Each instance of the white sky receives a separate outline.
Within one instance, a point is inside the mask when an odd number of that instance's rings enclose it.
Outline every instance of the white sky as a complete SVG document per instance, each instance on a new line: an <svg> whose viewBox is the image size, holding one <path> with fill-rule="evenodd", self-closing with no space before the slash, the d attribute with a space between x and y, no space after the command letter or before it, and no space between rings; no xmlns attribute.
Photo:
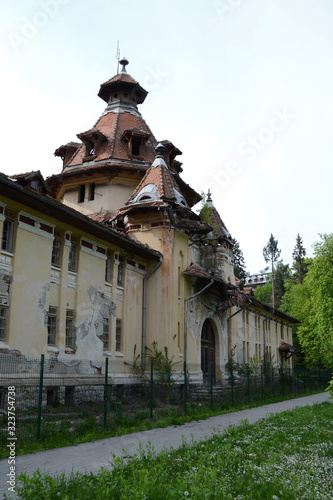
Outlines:
<svg viewBox="0 0 333 500"><path fill-rule="evenodd" d="M76 139L76 134L91 128L105 108L105 103L97 97L100 84L116 74L116 46L119 39L121 55L129 60L128 72L150 93L139 109L158 140L169 139L182 151L183 179L199 192L212 190L214 203L232 236L239 240L249 272L254 273L265 267L262 251L272 233L278 240L284 262L291 263L297 233L301 233L308 255L312 255L312 244L319 239L318 233L332 233L332 211L330 200L332 196L333 34L333 5L331 0L133 0L123 2L111 0L16 0L0 4L0 80L1 138L2 146L0 171L8 175L39 169L45 177L61 171L61 161L52 155L57 146Z"/></svg>

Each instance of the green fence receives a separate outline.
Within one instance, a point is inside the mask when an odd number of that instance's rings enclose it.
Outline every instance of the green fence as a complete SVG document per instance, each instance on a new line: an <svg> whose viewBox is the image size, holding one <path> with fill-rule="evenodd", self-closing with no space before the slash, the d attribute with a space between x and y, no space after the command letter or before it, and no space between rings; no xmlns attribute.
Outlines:
<svg viewBox="0 0 333 500"><path fill-rule="evenodd" d="M245 364L237 371L231 370L216 382L212 364L202 383L200 367L173 362L172 369L165 372L151 360L145 374L134 376L129 367L120 360L105 359L102 364L86 360L67 362L50 359L27 358L17 355L0 354L0 445L5 445L9 437L16 439L18 447L22 440L46 440L57 433L66 433L74 438L91 430L117 429L130 420L134 424L141 420L157 419L168 411L188 413L203 407L219 410L277 397L291 397L325 390L331 377L331 373L323 370L311 370L263 365L250 366Z"/></svg>

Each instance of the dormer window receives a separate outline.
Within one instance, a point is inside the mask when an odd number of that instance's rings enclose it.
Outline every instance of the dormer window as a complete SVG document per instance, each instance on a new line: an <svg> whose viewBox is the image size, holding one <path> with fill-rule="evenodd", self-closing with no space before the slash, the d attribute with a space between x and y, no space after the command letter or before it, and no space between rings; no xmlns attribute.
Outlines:
<svg viewBox="0 0 333 500"><path fill-rule="evenodd" d="M40 183L36 180L32 180L31 183L31 188L32 188L38 191L41 191L41 187Z"/></svg>
<svg viewBox="0 0 333 500"><path fill-rule="evenodd" d="M90 161L95 158L99 148L102 143L108 139L100 130L94 128L90 130L77 135L82 141L86 148L85 155L82 161Z"/></svg>
<svg viewBox="0 0 333 500"><path fill-rule="evenodd" d="M140 154L141 139L140 141L140 139L136 137L132 137L131 145L132 147L132 155L137 156L141 155Z"/></svg>
<svg viewBox="0 0 333 500"><path fill-rule="evenodd" d="M135 128L125 130L121 137L123 141L127 142L128 146L128 154L129 158L133 158L141 160L143 159L142 153L144 143L150 138L151 134L140 129L141 128L133 127Z"/></svg>
<svg viewBox="0 0 333 500"><path fill-rule="evenodd" d="M91 156L95 155L95 148L93 143L89 141L87 145L87 155L85 156Z"/></svg>

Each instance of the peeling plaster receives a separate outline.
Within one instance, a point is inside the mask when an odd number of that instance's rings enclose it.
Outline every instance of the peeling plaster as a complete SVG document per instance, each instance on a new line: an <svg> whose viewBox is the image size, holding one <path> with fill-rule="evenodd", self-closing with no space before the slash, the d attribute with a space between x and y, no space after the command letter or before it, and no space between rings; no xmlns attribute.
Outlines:
<svg viewBox="0 0 333 500"><path fill-rule="evenodd" d="M96 288L91 285L87 291L90 302L82 304L78 316L80 320L76 327L76 357L86 357L89 359L96 359L100 358L102 351L103 325L103 319L112 316L116 317L116 304L107 296ZM93 365L90 366L94 369L100 370L100 363L95 361Z"/></svg>

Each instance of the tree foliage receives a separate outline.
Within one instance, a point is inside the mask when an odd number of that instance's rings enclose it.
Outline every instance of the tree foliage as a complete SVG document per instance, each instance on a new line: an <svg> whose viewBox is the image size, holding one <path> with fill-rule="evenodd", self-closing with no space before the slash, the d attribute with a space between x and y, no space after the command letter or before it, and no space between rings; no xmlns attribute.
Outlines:
<svg viewBox="0 0 333 500"><path fill-rule="evenodd" d="M282 299L282 310L290 314L300 320L301 322L297 329L297 336L302 349L305 354L307 363L311 365L321 365L329 369L333 369L333 255L333 234L329 235L322 235L321 240L314 245L314 252L315 256L310 265L308 263L308 271L302 282L290 285Z"/></svg>
<svg viewBox="0 0 333 500"><path fill-rule="evenodd" d="M265 285L257 287L254 292L254 297L258 300L269 305L271 305L272 295L272 282L270 281L265 284Z"/></svg>
<svg viewBox="0 0 333 500"><path fill-rule="evenodd" d="M234 261L234 275L242 281L245 282L247 277L246 266L244 257L238 241L235 239L233 240L234 246L233 245Z"/></svg>
<svg viewBox="0 0 333 500"><path fill-rule="evenodd" d="M302 283L307 271L307 266L305 257L306 255L306 251L303 245L303 241L299 233L296 238L296 243L292 254L293 260L293 265L295 272L295 277L299 283Z"/></svg>
<svg viewBox="0 0 333 500"><path fill-rule="evenodd" d="M272 306L275 307L275 300L274 279L274 269L275 271L274 265L278 260L281 254L281 250L278 247L278 241L274 237L272 233L271 235L267 245L263 248L263 255L266 263L270 262L271 266L272 276Z"/></svg>

